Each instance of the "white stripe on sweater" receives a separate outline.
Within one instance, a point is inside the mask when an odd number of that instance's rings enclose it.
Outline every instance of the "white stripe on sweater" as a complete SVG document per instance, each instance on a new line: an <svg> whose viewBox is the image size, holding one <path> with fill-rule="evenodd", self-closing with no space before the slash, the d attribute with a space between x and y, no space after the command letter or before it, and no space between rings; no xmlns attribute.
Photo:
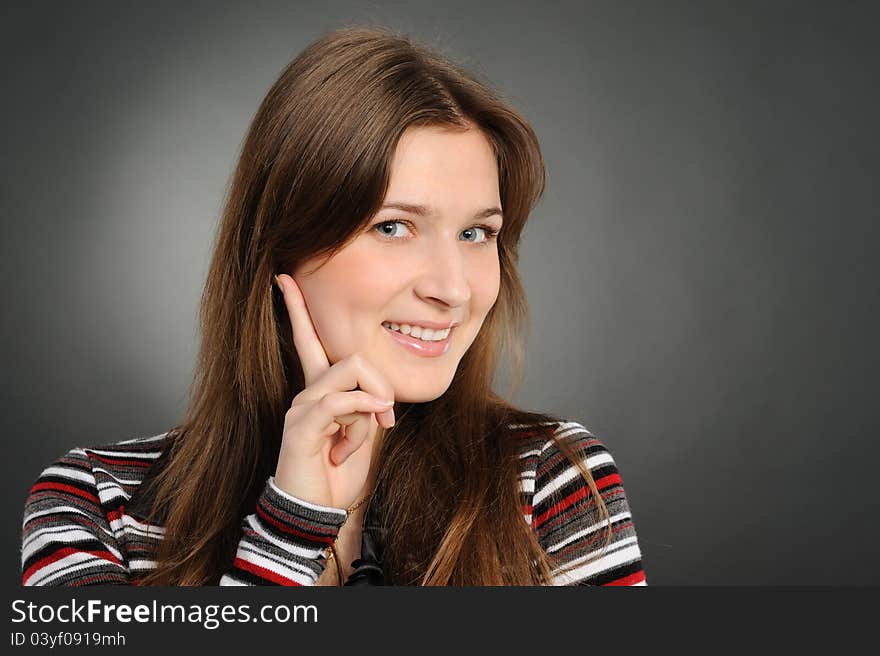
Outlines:
<svg viewBox="0 0 880 656"><path fill-rule="evenodd" d="M347 511L343 509L315 504L299 498L281 489L275 482L274 476L270 476L268 480L270 487L281 496L287 500L310 509L321 512L335 514L347 517Z"/></svg>
<svg viewBox="0 0 880 656"><path fill-rule="evenodd" d="M547 552L550 553L557 551L568 544L589 534L595 532L601 528L604 529L609 524L603 521L592 525L585 529L576 532L569 536L564 540L553 545L547 548ZM623 512L610 516L610 521L611 525L619 521L627 519L631 519L631 512Z"/></svg>
<svg viewBox="0 0 880 656"><path fill-rule="evenodd" d="M153 436L147 437L138 437L130 439L123 440L118 442L118 444L131 444L136 443L158 441L163 439L167 436L170 431Z"/></svg>
<svg viewBox="0 0 880 656"><path fill-rule="evenodd" d="M574 431L584 432L591 437L595 437L592 431L587 428L579 422L567 422L563 421L559 423L557 430L557 435L566 435L570 434Z"/></svg>
<svg viewBox="0 0 880 656"><path fill-rule="evenodd" d="M124 479L118 478L106 470L98 468L93 471L99 471L107 475L114 480L110 481L103 481L97 485L99 489L106 488L110 486L114 486L120 489L120 491L124 493L120 486L123 485L136 486L141 484L142 479Z"/></svg>
<svg viewBox="0 0 880 656"><path fill-rule="evenodd" d="M281 566L277 561L262 557L254 552L252 545L248 545L251 549L246 548L245 544L241 544L237 551L236 556L242 560L280 575L286 578L304 585L310 585L317 578L313 572L306 573L289 568Z"/></svg>
<svg viewBox="0 0 880 656"><path fill-rule="evenodd" d="M312 559L318 558L322 553L324 549L307 549L295 544L283 541L270 534L265 528L255 514L247 515L246 521L250 528L262 538L272 543L282 550L305 558ZM247 535L244 535L240 540L247 541ZM248 540L248 544L251 544Z"/></svg>
<svg viewBox="0 0 880 656"><path fill-rule="evenodd" d="M572 463L568 468L564 470L544 485L541 490L536 493L533 499L533 505L539 504L549 495L556 490L562 487L571 480L581 476L580 472ZM604 451L586 459L586 466L591 472L595 469L602 465L609 464L615 464L609 452Z"/></svg>
<svg viewBox="0 0 880 656"><path fill-rule="evenodd" d="M116 537L96 519L93 515L85 512L75 507L61 505L26 514L23 519L23 526L37 518L48 515L53 516L61 512L79 515L88 519L91 524L96 524L101 531L112 539Z"/></svg>
<svg viewBox="0 0 880 656"><path fill-rule="evenodd" d="M283 568L291 568L307 576L315 577L315 571L296 561L284 561L280 560L281 557L259 548L251 542L240 545L238 551L245 551L253 554L258 558L268 561L275 562ZM242 559L250 562L250 558L245 558L239 554ZM274 568L267 567L269 570Z"/></svg>
<svg viewBox="0 0 880 656"><path fill-rule="evenodd" d="M556 575L553 579L554 585L566 585L593 576L597 574L634 561L642 558L637 544L633 544L612 552L598 560Z"/></svg>
<svg viewBox="0 0 880 656"><path fill-rule="evenodd" d="M120 573L125 573L125 569L120 565L85 552L75 552L49 565L42 567L30 578L23 585L44 585L69 573L95 566L105 568L109 566L118 567Z"/></svg>
<svg viewBox="0 0 880 656"><path fill-rule="evenodd" d="M70 466L57 465L59 466L51 466L42 471L41 477L46 476L54 476L83 482L94 485L95 481L94 475L90 472L84 471L81 469Z"/></svg>
<svg viewBox="0 0 880 656"><path fill-rule="evenodd" d="M110 522L110 526L115 533L132 533L142 537L163 538L165 533L165 527L146 524L139 521L127 514L123 513L119 518Z"/></svg>
<svg viewBox="0 0 880 656"><path fill-rule="evenodd" d="M139 452L135 451L131 452L125 452L109 450L102 450L89 448L85 448L85 452L113 458L140 458L155 459L159 457L162 451L144 452Z"/></svg>
<svg viewBox="0 0 880 656"><path fill-rule="evenodd" d="M91 532L80 527L68 527L64 533L60 533L47 530L41 530L31 535L27 541L22 545L22 562L36 552L51 544L64 543L68 544L82 541L99 542L116 557L122 560L122 555L117 549L101 541Z"/></svg>

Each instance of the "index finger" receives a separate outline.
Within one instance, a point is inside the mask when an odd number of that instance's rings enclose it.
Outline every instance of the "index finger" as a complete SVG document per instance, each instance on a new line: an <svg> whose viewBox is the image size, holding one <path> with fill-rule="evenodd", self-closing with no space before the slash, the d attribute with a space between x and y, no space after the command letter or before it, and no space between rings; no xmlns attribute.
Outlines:
<svg viewBox="0 0 880 656"><path fill-rule="evenodd" d="M318 376L329 368L329 360L318 337L300 289L292 277L286 274L277 274L275 278L282 293L291 323L295 347L303 369L305 386L309 386Z"/></svg>

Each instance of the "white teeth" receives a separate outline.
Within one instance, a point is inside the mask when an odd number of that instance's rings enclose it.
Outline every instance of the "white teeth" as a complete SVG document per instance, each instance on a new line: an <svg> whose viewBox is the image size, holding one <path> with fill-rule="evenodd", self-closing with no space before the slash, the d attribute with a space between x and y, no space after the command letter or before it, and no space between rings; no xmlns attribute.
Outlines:
<svg viewBox="0 0 880 656"><path fill-rule="evenodd" d="M440 341L444 339L448 336L451 329L449 328L441 330L434 330L417 326L411 326L407 324L401 325L394 323L384 321L382 325L396 331L424 341Z"/></svg>

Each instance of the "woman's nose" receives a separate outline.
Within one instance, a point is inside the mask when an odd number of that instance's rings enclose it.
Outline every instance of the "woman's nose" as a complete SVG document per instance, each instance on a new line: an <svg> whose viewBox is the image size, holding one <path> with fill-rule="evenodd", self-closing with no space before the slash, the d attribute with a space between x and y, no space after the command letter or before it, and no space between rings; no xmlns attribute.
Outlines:
<svg viewBox="0 0 880 656"><path fill-rule="evenodd" d="M460 246L438 246L434 245L426 257L426 263L423 270L416 283L416 291L422 298L433 298L441 301L448 306L454 307L466 304L470 298L470 288L465 258L461 251Z"/></svg>

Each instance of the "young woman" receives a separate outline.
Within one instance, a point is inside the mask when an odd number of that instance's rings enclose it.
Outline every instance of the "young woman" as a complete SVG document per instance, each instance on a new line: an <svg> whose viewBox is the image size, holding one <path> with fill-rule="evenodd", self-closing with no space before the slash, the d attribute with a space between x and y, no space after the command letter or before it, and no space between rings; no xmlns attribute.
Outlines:
<svg viewBox="0 0 880 656"><path fill-rule="evenodd" d="M515 408L491 389L501 352L512 354L519 382L527 304L516 267L519 242L527 217L543 191L545 174L539 145L531 126L492 90L448 60L383 28L351 28L331 33L311 44L286 68L264 99L249 129L228 196L202 300L200 349L189 408L181 424L164 434L70 451L41 473L27 500L23 520L22 572L24 585L132 584L137 585L645 585L642 558L621 479L608 449L581 424Z"/></svg>

